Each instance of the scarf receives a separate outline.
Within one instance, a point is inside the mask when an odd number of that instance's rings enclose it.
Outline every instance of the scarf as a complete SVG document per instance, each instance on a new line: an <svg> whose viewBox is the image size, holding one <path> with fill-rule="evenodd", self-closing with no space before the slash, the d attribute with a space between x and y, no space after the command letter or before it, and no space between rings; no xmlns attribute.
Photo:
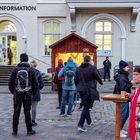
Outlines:
<svg viewBox="0 0 140 140"><path fill-rule="evenodd" d="M140 85L134 92L133 96L132 94L131 103L131 109L129 122L128 133L128 134L131 139L131 140L135 140L135 118L136 110L137 100L139 96L140 92Z"/></svg>

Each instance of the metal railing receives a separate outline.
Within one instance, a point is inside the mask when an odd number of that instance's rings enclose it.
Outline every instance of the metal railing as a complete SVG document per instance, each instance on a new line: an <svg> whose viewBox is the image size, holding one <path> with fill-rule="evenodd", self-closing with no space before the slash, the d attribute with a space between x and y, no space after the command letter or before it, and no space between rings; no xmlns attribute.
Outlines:
<svg viewBox="0 0 140 140"><path fill-rule="evenodd" d="M39 59L32 56L28 54L28 56L36 60L49 66L51 66L51 64L45 62Z"/></svg>

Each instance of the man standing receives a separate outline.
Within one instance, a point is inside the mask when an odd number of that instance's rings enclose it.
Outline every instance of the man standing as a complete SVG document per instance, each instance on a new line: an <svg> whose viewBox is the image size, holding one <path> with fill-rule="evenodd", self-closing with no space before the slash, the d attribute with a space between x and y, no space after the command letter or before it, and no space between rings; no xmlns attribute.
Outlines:
<svg viewBox="0 0 140 140"><path fill-rule="evenodd" d="M88 131L84 127L84 123L86 119L88 124L89 125L93 124L92 123L92 120L91 120L89 108L91 104L91 98L93 101L98 100L99 100L99 94L96 88L96 86L97 80L101 85L102 83L102 81L100 76L95 66L91 65L90 62L90 56L85 56L84 58L84 62L77 68L76 73L76 80L77 90L79 93L82 99L83 105L84 107L82 112L81 115L78 125L78 130L84 132Z"/></svg>
<svg viewBox="0 0 140 140"><path fill-rule="evenodd" d="M62 99L61 106L61 110L60 115L64 117L65 116L69 116L69 118L72 114L73 103L75 90L76 90L75 81L75 74L76 68L74 64L72 59L70 58L69 58L65 67L64 66L60 72L59 72L58 76L59 78L64 76L62 87L63 89ZM65 115L65 111L67 100L68 102L68 109L66 114Z"/></svg>
<svg viewBox="0 0 140 140"><path fill-rule="evenodd" d="M63 77L58 78L58 75L61 70L63 67L63 60L61 59L58 60L58 65L55 69L55 72L53 82L56 83L58 92L58 98L59 106L55 108L57 109L60 109L61 107L62 93L63 89L62 91L62 85Z"/></svg>
<svg viewBox="0 0 140 140"><path fill-rule="evenodd" d="M110 75L111 63L108 56L107 55L106 60L103 61L104 69L104 82L106 80L106 76L108 76L108 81L110 81Z"/></svg>
<svg viewBox="0 0 140 140"><path fill-rule="evenodd" d="M33 94L35 93L38 87L38 83L35 77L34 71L30 66L28 63L28 56L26 53L22 53L20 56L20 61L21 61L13 70L10 77L9 82L9 88L10 92L14 95L13 98L14 107L13 122L13 131L12 135L15 136L17 136L19 120L20 113L22 105L23 104L24 109L25 121L27 129L27 135L31 135L35 134L35 131L33 130L32 129L31 117L30 112L31 109L32 95Z"/></svg>

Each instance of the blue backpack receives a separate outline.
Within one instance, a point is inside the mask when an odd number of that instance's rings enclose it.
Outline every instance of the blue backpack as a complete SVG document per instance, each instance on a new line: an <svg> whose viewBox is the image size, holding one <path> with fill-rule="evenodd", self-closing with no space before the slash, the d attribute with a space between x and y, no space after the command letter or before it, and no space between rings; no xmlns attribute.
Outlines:
<svg viewBox="0 0 140 140"><path fill-rule="evenodd" d="M65 85L70 86L72 86L75 82L75 71L72 69L66 69L65 73L64 74L64 81Z"/></svg>

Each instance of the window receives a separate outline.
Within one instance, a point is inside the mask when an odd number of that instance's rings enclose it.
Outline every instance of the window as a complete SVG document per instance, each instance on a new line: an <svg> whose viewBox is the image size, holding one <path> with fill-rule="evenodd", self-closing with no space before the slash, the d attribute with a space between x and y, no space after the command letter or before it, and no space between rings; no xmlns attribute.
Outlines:
<svg viewBox="0 0 140 140"><path fill-rule="evenodd" d="M44 40L44 50L45 54L44 52L45 55L50 55L51 53L51 48L50 50L49 46L59 40L61 36L60 29L60 22L56 20L50 20L44 23L44 34L43 32Z"/></svg>
<svg viewBox="0 0 140 140"><path fill-rule="evenodd" d="M98 47L97 51L97 55L105 55L109 56L107 55L112 55L112 22L104 20L100 21L97 21L95 24L95 42Z"/></svg>
<svg viewBox="0 0 140 140"><path fill-rule="evenodd" d="M5 20L6 21L1 21L0 24L0 32L16 32L16 28L14 24L12 22Z"/></svg>

